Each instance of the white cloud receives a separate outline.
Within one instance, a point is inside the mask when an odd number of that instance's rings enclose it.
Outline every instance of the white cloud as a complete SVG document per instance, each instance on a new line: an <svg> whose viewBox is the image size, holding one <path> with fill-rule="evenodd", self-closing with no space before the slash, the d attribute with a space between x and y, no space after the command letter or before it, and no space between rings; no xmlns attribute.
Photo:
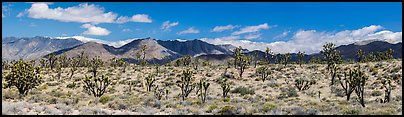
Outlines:
<svg viewBox="0 0 404 117"><path fill-rule="evenodd" d="M256 26L248 26L243 28L238 31L233 32L232 34L234 35L238 35L246 33L258 32L262 29L268 29L270 28L267 23L263 23L265 24L261 24Z"/></svg>
<svg viewBox="0 0 404 117"><path fill-rule="evenodd" d="M49 19L56 20L64 22L71 22L90 23L94 24L103 23L113 23L117 16L118 15L112 12L104 12L104 8L102 8L96 5L92 4L88 5L87 3L76 6L65 8L58 7L53 9L49 8L48 3L33 3L30 8L26 10L28 17L34 18L37 19Z"/></svg>
<svg viewBox="0 0 404 117"><path fill-rule="evenodd" d="M133 15L130 19L128 16L120 16L116 21L116 23L120 24L128 22L139 22L146 23L150 23L153 21L150 18L147 14L135 14L137 15Z"/></svg>
<svg viewBox="0 0 404 117"><path fill-rule="evenodd" d="M190 33L194 34L199 33L199 30L198 30L193 27L192 27L188 28L188 29L177 33L178 35L187 34L192 34Z"/></svg>
<svg viewBox="0 0 404 117"><path fill-rule="evenodd" d="M58 39L63 39L74 38L78 40L84 42L82 43L91 42L95 42L109 45L117 48L122 46L133 41L134 40L138 39L140 38L135 38L119 41L112 42L99 39L90 38L82 36L74 36L70 37L54 37Z"/></svg>
<svg viewBox="0 0 404 117"><path fill-rule="evenodd" d="M91 35L104 36L108 35L112 32L108 30L107 29L95 26L91 24L84 24L80 27L83 28L87 28L87 30L82 33L86 35Z"/></svg>
<svg viewBox="0 0 404 117"><path fill-rule="evenodd" d="M284 32L274 37L273 39L277 39L286 37L290 32L291 31L284 31Z"/></svg>
<svg viewBox="0 0 404 117"><path fill-rule="evenodd" d="M26 12L22 11L24 12L20 12L16 17L18 17L19 18L24 16Z"/></svg>
<svg viewBox="0 0 404 117"><path fill-rule="evenodd" d="M299 51L303 51L309 54L316 53L320 52L324 44L328 42L332 42L337 46L350 44L361 41L378 39L386 41L390 43L395 43L402 42L402 32L394 32L386 30L378 31L384 28L378 25L372 25L370 26L355 30L346 30L338 32L321 32L314 30L301 30L294 33L292 37L287 41L278 41L269 43L261 42L255 42L238 38L230 38L226 37L209 39L211 38L206 38L200 39L212 44L231 44L235 46L241 46L250 50L258 50L265 51L265 48L268 47L272 49L276 53L285 53L290 52L295 53Z"/></svg>
<svg viewBox="0 0 404 117"><path fill-rule="evenodd" d="M121 30L124 32L131 32L132 30L127 28L125 29Z"/></svg>
<svg viewBox="0 0 404 117"><path fill-rule="evenodd" d="M245 36L244 37L244 38L249 40L254 39L261 38L259 37L263 34L258 33L256 34L249 34Z"/></svg>
<svg viewBox="0 0 404 117"><path fill-rule="evenodd" d="M240 26L235 25L237 26L230 25L227 25L225 26L216 26L210 31L213 32L221 32L227 30L231 30Z"/></svg>
<svg viewBox="0 0 404 117"><path fill-rule="evenodd" d="M2 18L5 18L7 16L3 14L5 13L3 12L8 12L8 6L3 6L2 4Z"/></svg>
<svg viewBox="0 0 404 117"><path fill-rule="evenodd" d="M180 22L176 22L170 23L170 21L167 21L163 22L163 23L160 29L164 30L165 31L170 31L170 28L178 25L179 23Z"/></svg>

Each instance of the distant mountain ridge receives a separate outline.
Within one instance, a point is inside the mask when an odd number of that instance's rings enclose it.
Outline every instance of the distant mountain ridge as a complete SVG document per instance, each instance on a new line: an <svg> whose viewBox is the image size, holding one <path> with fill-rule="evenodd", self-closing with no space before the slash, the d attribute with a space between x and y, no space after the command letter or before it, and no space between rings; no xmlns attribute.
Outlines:
<svg viewBox="0 0 404 117"><path fill-rule="evenodd" d="M72 38L64 39L55 39L48 37L43 37L38 36L30 38L26 37L21 38L11 37L2 38L2 60L14 60L22 58L23 59L34 59L39 58L53 52L64 49L73 47L82 44L82 42L78 40Z"/></svg>
<svg viewBox="0 0 404 117"><path fill-rule="evenodd" d="M147 60L153 63L162 63L168 60L162 60L165 59L174 60L183 56L189 55L203 60L212 61L219 63L226 63L224 62L232 57L234 46L229 44L223 45L214 45L197 39L184 41L180 40L158 40L151 38L135 39L124 45L117 48L113 46L108 45L95 42L90 42L84 43L74 38L62 39L57 39L46 37L38 37L26 38L19 38L11 37L3 38L2 43L2 60L13 60L21 58L26 59L35 59L43 57L52 53L58 55L65 54L69 57L73 57L78 55L82 50L91 57L100 56L104 61L114 57L118 58L122 58L130 62L137 62L136 54L140 49L140 45L147 45L148 49L146 51L146 60ZM394 58L402 58L402 42L393 44L375 39L362 42L358 42L346 45L342 45L337 47L341 52L345 60L350 59L356 60L356 53L358 49L362 49L367 54L371 52L376 53L380 51L385 51L390 48L394 50L393 54ZM253 51L257 52L259 59L263 59L266 54L262 51L255 50L251 51L243 48L243 53L245 53L249 56L255 56ZM321 53L316 53L304 56L304 61L308 61L313 57L321 57ZM298 61L298 57L296 53L291 53L291 61Z"/></svg>

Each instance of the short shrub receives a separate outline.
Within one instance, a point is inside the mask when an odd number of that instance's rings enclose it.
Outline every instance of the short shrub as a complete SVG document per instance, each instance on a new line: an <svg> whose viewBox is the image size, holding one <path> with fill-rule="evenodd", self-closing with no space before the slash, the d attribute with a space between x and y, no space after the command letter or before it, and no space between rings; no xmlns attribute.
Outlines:
<svg viewBox="0 0 404 117"><path fill-rule="evenodd" d="M238 93L242 95L243 96L247 94L254 95L255 93L255 91L251 89L249 89L245 87L241 87L243 86L239 87L238 87L231 91L231 93Z"/></svg>
<svg viewBox="0 0 404 117"><path fill-rule="evenodd" d="M267 102L263 105L262 110L265 112L269 111L275 108L276 106L274 104Z"/></svg>
<svg viewBox="0 0 404 117"><path fill-rule="evenodd" d="M101 104L105 104L113 99L112 98L112 97L107 95L104 95L100 97L99 102L103 103Z"/></svg>
<svg viewBox="0 0 404 117"><path fill-rule="evenodd" d="M219 113L222 115L234 115L235 113L234 112L236 108L234 106L228 105L226 105L220 109Z"/></svg>

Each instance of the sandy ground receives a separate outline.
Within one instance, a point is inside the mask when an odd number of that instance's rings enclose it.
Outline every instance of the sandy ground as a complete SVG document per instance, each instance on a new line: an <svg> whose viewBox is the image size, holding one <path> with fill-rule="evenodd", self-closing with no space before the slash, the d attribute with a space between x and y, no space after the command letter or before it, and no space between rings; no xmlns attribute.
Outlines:
<svg viewBox="0 0 404 117"><path fill-rule="evenodd" d="M61 114L68 115L88 114L115 115L121 114L146 115L166 115L170 114L193 115L225 114L268 115L302 115L306 114L327 115L359 114L363 115L386 114L392 115L402 114L402 60L393 60L395 61L361 63L362 69L369 78L365 87L365 103L366 107L362 107L358 101L355 93L351 94L351 99L347 102L339 82L330 87L331 78L326 69L326 65L315 64L293 65L281 66L283 65L268 65L273 72L264 83L255 72L255 68L251 65L243 74L243 78L238 78L238 73L236 69L232 68L227 69L227 75L232 77L228 78L228 82L232 83L231 91L238 87L244 87L254 91L254 94L240 95L242 94L229 92L230 101L224 102L222 96L222 90L219 83L215 80L221 78L226 69L227 65L217 66L201 66L195 71L192 67L194 83L199 82L200 79L205 78L211 84L208 89L208 95L205 103L201 103L194 89L184 102L179 96L180 88L176 85L176 81L180 79L182 71L188 67L183 67L161 66L155 85L170 91L166 99L166 95L160 100L154 97L154 93L146 91L145 82L144 78L148 75L156 71L155 67L144 67L131 65L124 74L120 67L115 68L111 67L103 67L99 73L109 76L113 81L102 98L107 100L100 103L100 98L84 93L82 80L85 74L90 75L86 68L82 68L78 70L71 80L69 77L69 72L70 68L63 68L62 79L55 78L56 73L49 70L43 71L44 83L37 88L30 91L28 95L20 99L16 87L4 89L2 89L2 114L21 115L21 114L38 115L46 114L57 115ZM386 77L387 76L394 78L391 98L391 102L385 103L376 102L375 99L384 97L384 91L377 79ZM312 85L308 90L300 91L296 89L294 80L303 77L315 80L316 84ZM354 64L343 64L342 68L353 68ZM68 88L67 85L76 82L79 86L72 88ZM139 82L133 86L128 85L129 81ZM4 70L3 75L7 74L8 70ZM298 95L292 95L295 90Z"/></svg>

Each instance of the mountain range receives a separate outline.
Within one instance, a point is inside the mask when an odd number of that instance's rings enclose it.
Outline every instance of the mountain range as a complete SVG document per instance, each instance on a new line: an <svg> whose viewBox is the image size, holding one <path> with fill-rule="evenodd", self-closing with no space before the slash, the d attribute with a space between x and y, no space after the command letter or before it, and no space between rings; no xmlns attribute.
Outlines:
<svg viewBox="0 0 404 117"><path fill-rule="evenodd" d="M137 62L136 54L140 49L140 45L147 45L146 54L146 60L152 63L163 63L168 61L163 59L167 59L174 60L183 56L189 55L200 59L214 62L223 63L232 57L232 50L237 47L230 45L214 45L197 39L185 41L173 40L159 40L151 38L136 39L119 47L112 46L105 44L94 42L84 42L74 38L68 38L62 39L36 36L31 38L25 37L21 38L11 37L2 38L2 60L30 59L36 59L44 57L47 55L52 54L58 55L65 54L69 57L73 57L79 55L80 52L84 51L90 58L98 56L105 61L115 57L118 58L122 58L129 62ZM345 59L356 59L356 53L358 49L362 49L365 53L374 52L385 51L390 48L394 50L393 54L394 58L402 58L402 43L392 44L384 41L376 40L371 41L361 42L338 46L336 49L341 51L341 53ZM259 58L263 58L266 54L264 52L256 50L250 51L244 48L241 52L255 56L254 51L256 52ZM304 60L308 61L313 57L318 57L322 55L319 53L309 54L304 56ZM291 61L297 61L298 57L296 53L291 53Z"/></svg>

